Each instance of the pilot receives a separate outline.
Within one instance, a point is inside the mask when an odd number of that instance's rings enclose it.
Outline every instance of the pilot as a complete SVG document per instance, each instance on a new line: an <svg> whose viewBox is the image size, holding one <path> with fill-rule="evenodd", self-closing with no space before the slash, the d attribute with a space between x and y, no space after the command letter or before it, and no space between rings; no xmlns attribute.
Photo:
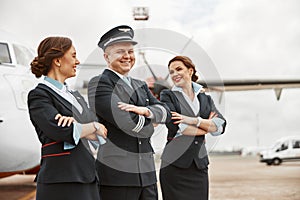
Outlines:
<svg viewBox="0 0 300 200"><path fill-rule="evenodd" d="M106 137L107 130L103 125L96 121L95 115L89 109L86 102L78 92L69 90L65 82L69 78L76 76L76 66L80 63L76 57L76 51L69 38L61 37L48 37L41 42L38 48L38 56L34 58L31 64L31 71L38 78L44 75L43 83L39 83L35 89L31 90L28 96L28 104L30 119L36 130L39 139L42 145L41 150L41 166L36 178L37 185L36 200L67 200L65 199L80 200L86 199L93 200L99 200L98 181L95 165L95 159L90 151L90 140L97 141L99 136Z"/></svg>
<svg viewBox="0 0 300 200"><path fill-rule="evenodd" d="M100 178L100 192L102 200L157 200L158 196L156 183L157 181L153 156L153 150L150 142L150 138L154 131L153 123L164 123L170 119L170 113L166 105L157 100L151 93L145 82L129 77L128 74L135 63L134 46L138 43L133 40L134 32L130 26L122 25L114 28L105 33L100 39L98 45L104 52L104 57L107 63L107 67L102 74L91 79L89 83L88 92L90 107L94 109L101 122L107 127L108 133L107 143L101 147L98 156L100 162L98 164L98 171Z"/></svg>

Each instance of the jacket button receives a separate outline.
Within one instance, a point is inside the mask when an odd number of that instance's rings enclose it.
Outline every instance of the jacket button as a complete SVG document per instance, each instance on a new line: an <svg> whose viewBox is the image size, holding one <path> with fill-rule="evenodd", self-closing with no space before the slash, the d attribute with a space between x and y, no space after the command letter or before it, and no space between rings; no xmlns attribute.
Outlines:
<svg viewBox="0 0 300 200"><path fill-rule="evenodd" d="M193 143L197 145L198 143L198 141L196 141Z"/></svg>
<svg viewBox="0 0 300 200"><path fill-rule="evenodd" d="M141 146L142 142L141 141L138 142Z"/></svg>

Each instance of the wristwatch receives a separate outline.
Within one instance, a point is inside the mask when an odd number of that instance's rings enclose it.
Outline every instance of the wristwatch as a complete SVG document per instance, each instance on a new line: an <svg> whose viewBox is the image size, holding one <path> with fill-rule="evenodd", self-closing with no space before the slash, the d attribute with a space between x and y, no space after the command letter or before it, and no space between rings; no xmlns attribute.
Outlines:
<svg viewBox="0 0 300 200"><path fill-rule="evenodd" d="M93 124L93 125L96 130L95 132L99 130L100 128L99 124L94 121Z"/></svg>
<svg viewBox="0 0 300 200"><path fill-rule="evenodd" d="M197 127L199 127L201 123L202 119L201 117L197 117L197 121L198 119L196 126Z"/></svg>

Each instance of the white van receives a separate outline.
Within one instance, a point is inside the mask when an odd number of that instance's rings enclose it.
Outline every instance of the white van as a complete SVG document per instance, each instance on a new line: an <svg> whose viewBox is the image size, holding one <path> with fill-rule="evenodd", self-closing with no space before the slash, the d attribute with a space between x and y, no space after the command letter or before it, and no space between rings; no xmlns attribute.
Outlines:
<svg viewBox="0 0 300 200"><path fill-rule="evenodd" d="M300 161L300 136L287 136L289 137L284 137L276 141L272 148L260 152L260 162L264 162L268 165L279 165L283 162L292 161Z"/></svg>

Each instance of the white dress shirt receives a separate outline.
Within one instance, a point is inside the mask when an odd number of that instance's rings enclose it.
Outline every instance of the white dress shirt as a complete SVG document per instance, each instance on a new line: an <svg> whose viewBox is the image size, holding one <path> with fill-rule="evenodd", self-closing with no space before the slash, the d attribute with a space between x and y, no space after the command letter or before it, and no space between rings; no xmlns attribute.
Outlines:
<svg viewBox="0 0 300 200"><path fill-rule="evenodd" d="M177 91L181 93L187 102L190 106L195 115L197 115L200 109L200 103L197 97L203 87L203 86L198 84L194 82L192 82L192 87L194 91L194 99L192 100L184 93L181 87L173 86L172 91ZM216 136L221 135L221 134L223 130L223 125L225 121L224 120L217 117L216 117L212 119L213 123L217 126L217 131L215 132L210 133L211 135ZM188 125L183 123L180 123L179 125L179 129L175 137L182 135L182 132L186 129Z"/></svg>

